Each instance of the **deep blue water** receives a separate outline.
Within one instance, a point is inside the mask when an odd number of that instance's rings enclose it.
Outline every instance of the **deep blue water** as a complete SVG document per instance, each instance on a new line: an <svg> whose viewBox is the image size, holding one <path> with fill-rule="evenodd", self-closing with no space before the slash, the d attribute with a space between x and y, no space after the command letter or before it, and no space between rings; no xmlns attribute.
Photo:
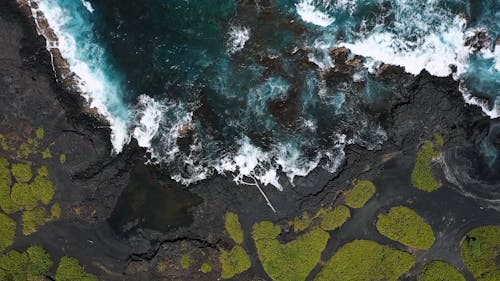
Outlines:
<svg viewBox="0 0 500 281"><path fill-rule="evenodd" d="M233 173L236 180L252 181L252 176L264 184L268 183L280 187L285 178L277 176L281 170L291 180L295 176L303 176L319 165L333 172L343 159L343 149L346 144L355 143L371 149L383 142L386 137L375 116L376 110L394 90L371 75L371 68L383 62L401 65L410 73L416 74L425 69L434 75L445 76L451 74L450 63L457 66L455 78L462 81L462 90L470 102L480 104L491 117L500 116L500 48L498 44L500 29L500 1L444 0L440 1L378 0L268 0L246 1L222 0L145 0L141 1L109 0L39 0L40 7L60 37L60 48L69 50L63 53L84 82L83 86L110 118L114 133L113 143L117 151L132 137L136 137L141 145L149 147L155 161L164 164L176 180L187 183L203 179L214 173ZM329 53L330 48L347 45L355 54L365 56L365 67L356 72L354 79L330 81L324 71L334 65ZM482 47L470 47L477 31L484 31Z"/></svg>

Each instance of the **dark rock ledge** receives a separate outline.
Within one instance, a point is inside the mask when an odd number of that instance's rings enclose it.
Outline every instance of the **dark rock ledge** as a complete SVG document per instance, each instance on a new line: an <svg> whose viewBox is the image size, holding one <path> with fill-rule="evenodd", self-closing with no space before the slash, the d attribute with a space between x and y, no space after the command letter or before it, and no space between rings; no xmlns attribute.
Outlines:
<svg viewBox="0 0 500 281"><path fill-rule="evenodd" d="M379 116L388 136L381 149L369 151L359 146L347 146L345 163L337 173L332 175L318 169L305 178L297 179L295 186L285 186L285 192L279 192L272 188L264 189L278 212L273 214L255 187L234 185L231 178L216 177L186 188L170 180L166 172L154 167L144 167L141 163L145 153L133 141L120 155L112 155L108 129L104 123L86 110L82 98L56 81L52 68L50 55L45 48L45 39L37 34L30 13L12 0L0 1L0 132L13 138L25 138L38 127L45 128L46 138L51 140L54 152L68 154L64 166L55 161L49 163L57 189L56 200L61 203L63 211L61 220L49 223L30 236L18 236L12 248L24 250L30 244L42 244L56 259L65 254L77 257L88 270L104 280L152 280L159 277L156 268L158 260L168 257L178 259L186 248L202 249L210 258L232 243L224 232L224 214L228 211L238 212L245 235L245 248L250 254L253 268L235 278L240 280L269 279L260 264L250 234L253 223L264 220L286 222L306 211L313 213L323 205L335 202L342 190L351 186L353 179L371 179L378 187L376 197L362 209L353 213L353 217L331 240L323 254L323 260L327 261L340 246L354 239L369 239L398 248L402 246L380 235L374 225L377 214L391 206L410 202L433 226L437 226L438 240L432 249L417 258L418 262L408 278L413 281L425 260L444 259L463 271L469 280L473 279L461 260L457 245L469 229L484 224L500 224L499 205L490 199L499 199L497 185L500 175L490 175L483 180L470 160L477 157L477 147L483 139L498 136L498 120L491 120L483 115L479 108L465 105L456 82L449 78L435 78L424 72L414 77L393 66L385 66L376 74L394 85L394 95L386 100ZM468 180L449 183L438 167L443 186L437 193L427 194L412 189L410 176L417 149L423 140L431 139L436 131L445 137L445 162L455 176L460 173ZM216 280L216 273L204 275L198 269L184 270L177 266L178 271L170 271L164 280ZM130 210L126 207L132 203L126 194L137 194L145 198L139 205L149 207ZM146 191L136 184L142 177L149 178ZM148 195L148 190L163 193L164 197ZM144 218L124 215L124 211L142 215ZM320 271L318 266L309 276L309 281ZM158 216L164 217L163 227L158 225Z"/></svg>

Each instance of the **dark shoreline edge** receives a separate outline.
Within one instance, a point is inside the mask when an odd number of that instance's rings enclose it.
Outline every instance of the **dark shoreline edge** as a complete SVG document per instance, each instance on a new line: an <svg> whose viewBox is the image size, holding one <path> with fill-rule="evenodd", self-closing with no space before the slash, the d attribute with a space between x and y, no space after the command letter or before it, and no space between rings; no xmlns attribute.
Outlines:
<svg viewBox="0 0 500 281"><path fill-rule="evenodd" d="M15 247L24 247L32 243L41 243L59 256L67 251L79 257L89 270L108 280L147 280L147 272L133 271L133 265L153 265L163 253L162 246L178 244L185 241L214 252L229 244L223 232L223 215L228 210L238 211L246 234L246 240L251 242L249 235L252 223L262 220L285 221L307 210L312 212L326 202L334 202L342 189L348 188L354 178L371 178L382 188L375 201L364 210L354 214L359 218L350 223L345 231L337 233L339 240L328 245L324 255L326 259L344 242L356 237L365 237L392 244L379 236L371 223L378 211L393 203L404 202L408 198L420 198L416 206L432 221L439 223L440 203L450 199L456 205L454 210L460 210L460 203L476 211L465 210L455 217L470 220L463 224L455 222L441 228L453 232L450 237L443 237L437 250L428 254L429 258L442 257L449 259L462 270L466 271L450 245L463 236L470 227L480 225L486 222L500 224L497 211L489 210L482 213L478 211L482 203L469 198L464 198L450 185L446 185L436 197L419 194L413 190L397 190L398 186L408 185L407 174L418 146L422 140L431 138L434 131L443 129L451 131L446 137L448 148L473 146L484 137L489 126L497 121L486 118L478 107L464 105L457 83L450 78L437 78L424 73L416 77L410 77L397 68L390 67L384 75L390 79L407 80L409 96L405 99L392 104L384 124L388 129L389 140L377 151L370 151L358 146L347 146L345 164L334 176L318 169L305 178L298 179L295 187L287 186L288 192L279 192L271 188L266 189L272 202L278 206L278 214L272 214L255 188L235 185L229 177L218 176L186 188L205 200L194 208L194 222L188 226L177 228L165 233L143 229L117 237L109 228L106 222L121 192L129 182L128 175L137 161L141 161L144 152L132 142L118 157L111 154L110 132L105 123L86 112L84 98L66 89L55 80L44 38L38 35L29 11L19 10L14 0L0 4L0 15L21 24L24 35L21 52L23 59L23 68L33 69L42 76L50 77L50 87L75 133L81 135L81 139L92 138L97 146L104 146L96 157L82 153L76 156L93 158L84 169L71 168L69 182L88 183L83 189L100 186L93 179L110 174L102 172L115 166L119 177L111 179L117 182L104 190L94 189L94 195L82 195L78 204L97 206L97 216L74 216L48 226L35 235L20 240ZM241 280L266 276L256 257L254 246L247 241L246 247L252 250L253 271L240 276ZM166 189L185 188L171 181L163 171L151 166L153 177ZM91 246L70 246L90 238L99 245L87 251L82 248ZM68 249L59 249L58 235L65 238ZM71 195L71 190L62 191L62 196ZM180 275L186 278L194 276L196 272L188 272L194 275ZM365 165L370 164L372 169L365 171ZM79 184L71 184L74 189ZM314 271L309 277L313 279Z"/></svg>

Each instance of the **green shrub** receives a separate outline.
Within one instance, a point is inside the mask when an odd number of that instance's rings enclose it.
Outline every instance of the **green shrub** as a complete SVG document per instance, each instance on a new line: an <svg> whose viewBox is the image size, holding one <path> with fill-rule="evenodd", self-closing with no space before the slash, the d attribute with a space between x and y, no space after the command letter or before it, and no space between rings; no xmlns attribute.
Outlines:
<svg viewBox="0 0 500 281"><path fill-rule="evenodd" d="M419 278L419 281L466 281L463 275L453 266L446 262L442 261L433 261L426 265L422 273Z"/></svg>
<svg viewBox="0 0 500 281"><path fill-rule="evenodd" d="M344 192L344 196L346 205L352 208L360 208L364 206L369 199L375 194L376 188L372 181L364 180L358 182L353 188Z"/></svg>
<svg viewBox="0 0 500 281"><path fill-rule="evenodd" d="M410 247L418 249L428 249L433 245L435 238L433 231L429 224L427 224L423 218L410 208L403 206L398 206L390 209L386 215L382 213L378 215L378 219L376 226L379 232L389 238Z"/></svg>
<svg viewBox="0 0 500 281"><path fill-rule="evenodd" d="M12 219L6 215L0 212L0 252L4 250L8 247L13 244L14 239L16 230L16 222Z"/></svg>
<svg viewBox="0 0 500 281"><path fill-rule="evenodd" d="M350 217L350 212L349 208L343 205L341 205L334 208L331 207L322 209L318 212L317 216L321 217L320 227L324 230L330 231L338 228L344 224Z"/></svg>
<svg viewBox="0 0 500 281"><path fill-rule="evenodd" d="M489 226L484 226L474 229L468 233L461 243L461 251L464 262L476 278L479 281L493 281L500 280L500 226L495 226L491 225Z"/></svg>
<svg viewBox="0 0 500 281"><path fill-rule="evenodd" d="M54 185L54 183L49 179L45 177L38 175L31 184L30 187L30 193L36 199L41 201L45 204L49 204L52 200L54 196L56 191Z"/></svg>
<svg viewBox="0 0 500 281"><path fill-rule="evenodd" d="M61 258L58 268L56 272L56 277L55 275L57 281L97 281L97 277L95 275L87 273L84 269L75 258L65 256Z"/></svg>
<svg viewBox="0 0 500 281"><path fill-rule="evenodd" d="M231 251L222 250L220 258L220 261L222 269L222 279L228 279L233 277L249 269L251 265L250 259L248 255L242 247L236 244Z"/></svg>
<svg viewBox="0 0 500 281"><path fill-rule="evenodd" d="M417 154L416 160L412 174L412 181L413 185L417 188L428 192L432 192L440 187L440 183L435 179L432 173L432 163L434 158L438 157L442 154L434 148L434 144L430 141L426 140L423 144Z"/></svg>
<svg viewBox="0 0 500 281"><path fill-rule="evenodd" d="M297 237L297 239L282 245L277 239L278 236L281 232L281 228L268 221L264 221L254 225L252 235L255 241L259 258L264 268L270 277L276 281L303 281L313 269L320 259L322 253L329 239L329 234L325 231L319 228L315 228Z"/></svg>
<svg viewBox="0 0 500 281"><path fill-rule="evenodd" d="M206 273L208 273L212 271L212 266L208 263L203 263L201 267L201 272Z"/></svg>
<svg viewBox="0 0 500 281"><path fill-rule="evenodd" d="M49 173L49 170L47 166L45 165L41 166L41 167L37 169L37 174L42 177L48 177Z"/></svg>
<svg viewBox="0 0 500 281"><path fill-rule="evenodd" d="M190 255L186 253L181 256L181 265L183 269L189 269L189 268L191 264L191 259Z"/></svg>
<svg viewBox="0 0 500 281"><path fill-rule="evenodd" d="M40 206L32 210L25 211L22 215L23 229L23 235L29 235L37 231L39 227L43 226L45 224L53 219L52 217L45 208Z"/></svg>
<svg viewBox="0 0 500 281"><path fill-rule="evenodd" d="M295 232L298 232L306 230L310 226L313 221L313 218L306 212L304 212L302 216L295 217L293 221L293 227Z"/></svg>
<svg viewBox="0 0 500 281"><path fill-rule="evenodd" d="M13 250L1 256L0 257L0 275L2 281L27 281L28 266L29 260L27 253L21 253Z"/></svg>
<svg viewBox="0 0 500 281"><path fill-rule="evenodd" d="M415 257L410 254L372 241L362 240L356 240L345 245L337 251L333 257L328 261L319 274L315 277L314 281L394 281L398 280L398 278L409 270L415 264Z"/></svg>
<svg viewBox="0 0 500 281"><path fill-rule="evenodd" d="M42 281L46 280L45 278L50 272L51 267L53 266L53 262L50 256L46 250L40 246L32 246L26 250L29 258L28 271L28 276L27 281Z"/></svg>
<svg viewBox="0 0 500 281"><path fill-rule="evenodd" d="M244 238L244 234L237 214L231 212L227 212L225 216L225 227L230 236L237 244L241 244L243 242Z"/></svg>
<svg viewBox="0 0 500 281"><path fill-rule="evenodd" d="M38 199L33 196L30 185L25 183L16 183L13 187L11 192L11 196L12 200L18 207L18 208L28 210L33 210L38 204Z"/></svg>
<svg viewBox="0 0 500 281"><path fill-rule="evenodd" d="M36 137L41 140L42 139L44 138L45 134L45 132L43 128L38 128L36 131Z"/></svg>
<svg viewBox="0 0 500 281"><path fill-rule="evenodd" d="M32 177L32 169L30 164L22 163L17 163L12 165L12 169L11 170L14 177L18 183L25 183L29 181Z"/></svg>

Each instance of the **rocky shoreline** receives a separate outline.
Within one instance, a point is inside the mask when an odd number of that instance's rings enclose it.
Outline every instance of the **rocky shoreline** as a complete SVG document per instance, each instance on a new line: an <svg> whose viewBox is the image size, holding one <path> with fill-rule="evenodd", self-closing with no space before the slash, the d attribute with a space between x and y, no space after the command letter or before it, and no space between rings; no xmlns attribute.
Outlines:
<svg viewBox="0 0 500 281"><path fill-rule="evenodd" d="M49 168L57 191L55 199L62 207L61 219L46 224L29 236L18 235L10 249L24 250L31 245L42 245L56 259L68 255L76 257L88 272L95 274L101 280L217 280L221 274L221 266L218 262L220 253L234 244L225 229L224 218L227 212L237 212L244 235L241 245L248 253L252 267L237 276L233 280L271 280L269 274L259 260L258 250L251 235L256 222L271 221L282 226L281 243L292 241L298 237L289 223L306 212L313 214L325 206L344 204L343 191L352 187L354 180L371 180L377 188L376 195L361 209L351 209L351 218L341 228L334 231L321 256L321 260L309 274L306 280L313 280L328 261L341 246L355 239L367 239L402 250L409 250L406 246L381 235L375 226L378 213L396 205L409 205L419 213L435 228L436 242L430 250L416 253L416 264L402 280L415 280L427 262L435 259L444 260L456 267L469 280L475 280L460 256L460 241L472 228L488 224L500 225L499 174L492 173L486 178L476 170L481 164L471 161L477 157L479 144L487 137L499 146L500 133L499 122L485 117L480 108L466 105L452 77L436 78L424 72L415 77L397 67L383 66L376 76L391 85L394 95L383 101L377 115L386 131L388 139L379 150L369 150L355 145L347 146L345 162L334 175L317 168L305 178L296 179L295 185L285 185L283 193L271 187L264 188L277 213L273 213L256 187L236 185L230 177L217 176L186 188L171 180L167 172L158 167L143 166L145 152L133 140L120 155L113 155L107 124L86 109L86 101L54 76L51 56L46 48L45 38L37 34L29 9L11 0L0 3L0 103L0 132L13 144L19 143L39 128L44 128L46 141L54 157L43 160ZM417 153L423 141L433 139L435 132L444 136L443 157L432 167L442 187L431 194L412 187L411 175ZM192 262L186 268L180 258L190 252ZM200 268L207 259L214 268L204 273ZM332 80L351 68L332 70ZM0 149L0 155L14 161L19 160ZM449 180L463 174L459 181Z"/></svg>

